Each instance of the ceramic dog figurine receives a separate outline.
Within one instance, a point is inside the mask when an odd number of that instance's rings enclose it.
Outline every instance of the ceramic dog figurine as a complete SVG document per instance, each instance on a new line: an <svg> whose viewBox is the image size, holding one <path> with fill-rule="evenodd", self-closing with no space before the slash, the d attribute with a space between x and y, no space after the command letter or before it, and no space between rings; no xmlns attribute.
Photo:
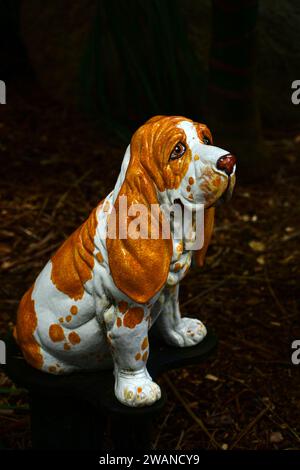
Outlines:
<svg viewBox="0 0 300 470"><path fill-rule="evenodd" d="M53 374L65 374L80 370L102 369L114 366L115 384L115 394L118 400L127 406L142 406L151 404L160 398L160 388L151 378L146 367L149 352L148 331L155 321L166 342L173 346L188 347L199 343L206 335L205 326L197 319L181 317L178 301L178 286L191 264L192 252L186 249L186 240L175 238L170 224L171 236L167 238L128 238L120 236L121 222L117 222L115 237L107 237L107 228L114 212L115 220L119 220L121 197L126 196L128 206L137 203L148 209L153 203L160 207L179 201L182 206L204 205L204 243L201 249L194 253L197 264L202 266L213 228L215 205L220 197L231 195L235 180L235 157L223 149L213 146L211 134L207 127L183 117L156 116L148 121L136 131L126 152L115 188L92 212L88 219L66 240L46 265L31 288L26 292L19 305L16 328L14 334L27 362L34 367ZM162 209L157 211L156 224L161 233L164 216ZM128 225L131 217L124 216L122 224Z"/></svg>

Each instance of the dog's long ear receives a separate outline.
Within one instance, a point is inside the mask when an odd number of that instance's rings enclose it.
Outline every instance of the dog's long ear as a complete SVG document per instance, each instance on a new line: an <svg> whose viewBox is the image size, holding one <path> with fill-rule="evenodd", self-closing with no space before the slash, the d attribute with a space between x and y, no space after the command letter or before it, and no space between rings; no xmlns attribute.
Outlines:
<svg viewBox="0 0 300 470"><path fill-rule="evenodd" d="M212 207L210 208L205 210L204 213L204 242L203 247L199 250L195 251L195 261L198 266L202 267L204 264L206 254L212 235L214 224L215 213L215 209L216 208Z"/></svg>
<svg viewBox="0 0 300 470"><path fill-rule="evenodd" d="M163 215L159 208L155 186L148 173L141 163L141 159L145 160L149 156L144 154L149 151L149 142L146 143L147 131L137 131L132 140L130 148L131 154L130 161L125 178L114 205L117 230L115 239L107 237L106 243L110 270L115 284L120 290L137 303L147 303L163 286L167 279L172 253L172 243L170 237L166 240L162 238ZM148 238L140 238L134 239L131 235L130 228L133 218L123 213L122 207L125 195L127 199L127 207L129 212L133 204L141 204L145 215L139 213L138 217L148 224L147 234ZM151 227L156 228L157 239L151 238ZM151 207L155 203L156 215L151 220ZM124 228L127 229L127 238L121 238L121 229L124 237Z"/></svg>

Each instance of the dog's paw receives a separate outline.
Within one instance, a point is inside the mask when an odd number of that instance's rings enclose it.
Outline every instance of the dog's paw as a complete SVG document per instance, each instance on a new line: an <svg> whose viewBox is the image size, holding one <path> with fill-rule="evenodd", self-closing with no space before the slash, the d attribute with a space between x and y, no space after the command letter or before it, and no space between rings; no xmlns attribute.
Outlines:
<svg viewBox="0 0 300 470"><path fill-rule="evenodd" d="M200 320L183 317L173 330L167 332L167 336L165 333L165 339L167 343L173 346L186 347L193 346L197 344L203 340L207 333L206 327L204 325Z"/></svg>
<svg viewBox="0 0 300 470"><path fill-rule="evenodd" d="M116 376L115 383L115 394L117 398L122 404L133 407L148 406L153 404L153 403L161 398L161 391L159 386L154 382L152 380L147 371L139 371L130 373L129 371L119 371L114 375Z"/></svg>

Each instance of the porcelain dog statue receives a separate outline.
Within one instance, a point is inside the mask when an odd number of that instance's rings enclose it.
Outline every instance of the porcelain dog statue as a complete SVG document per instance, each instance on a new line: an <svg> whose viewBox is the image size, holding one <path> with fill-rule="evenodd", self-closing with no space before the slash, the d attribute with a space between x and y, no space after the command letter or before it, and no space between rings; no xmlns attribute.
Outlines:
<svg viewBox="0 0 300 470"><path fill-rule="evenodd" d="M124 156L120 174L114 189L92 212L87 220L67 239L49 261L20 302L14 335L27 362L34 367L53 374L65 374L80 370L102 369L114 366L115 394L118 400L127 406L142 406L151 404L160 398L160 387L151 379L146 366L149 352L148 331L155 321L163 338L171 345L181 347L194 346L206 336L205 326L197 319L181 317L178 301L178 286L191 264L192 251L186 250L186 240L175 238L170 221L170 237L163 238L160 234L165 213L159 209L156 220L160 235L156 238L121 237L120 232L122 227L118 221L114 238L107 236L107 228L114 212L116 221L120 215L121 197L126 196L128 205L141 204L148 209L155 203L159 208L177 201L184 207L192 207L197 204L204 204L204 245L194 253L197 264L202 266L211 236L214 223L215 204L221 197L231 195L235 181L235 157L228 152L213 145L211 133L207 127L183 117L157 116L148 121L135 132ZM122 223L127 226L132 218L125 216Z"/></svg>

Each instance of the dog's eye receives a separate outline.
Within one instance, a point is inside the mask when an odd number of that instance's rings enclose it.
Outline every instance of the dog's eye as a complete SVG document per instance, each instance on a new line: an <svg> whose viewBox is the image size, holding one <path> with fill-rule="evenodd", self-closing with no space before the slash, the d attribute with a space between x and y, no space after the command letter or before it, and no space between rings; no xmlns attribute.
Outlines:
<svg viewBox="0 0 300 470"><path fill-rule="evenodd" d="M206 136L204 136L203 139L203 143L206 145L211 145L211 143L210 139Z"/></svg>
<svg viewBox="0 0 300 470"><path fill-rule="evenodd" d="M174 147L173 151L172 151L169 159L172 160L178 159L178 158L182 157L186 150L186 148L184 144L180 142Z"/></svg>

